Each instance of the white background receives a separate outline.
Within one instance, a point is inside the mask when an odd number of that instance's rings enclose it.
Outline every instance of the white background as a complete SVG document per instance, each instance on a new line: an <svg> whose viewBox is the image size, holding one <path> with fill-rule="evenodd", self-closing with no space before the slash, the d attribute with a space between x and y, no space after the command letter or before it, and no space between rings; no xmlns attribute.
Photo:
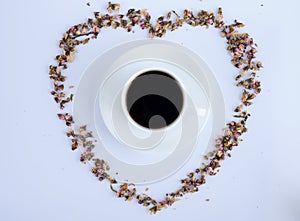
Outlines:
<svg viewBox="0 0 300 221"><path fill-rule="evenodd" d="M282 1L260 0L243 1L229 0L183 0L143 0L119 1L124 12L129 8L148 8L153 18L174 9L180 11L185 8L216 11L219 6L223 7L226 21L230 22L236 19L242 21L247 25L244 30L249 33L259 45L258 57L263 61L265 67L261 73L263 92L250 109L253 112L248 124L249 132L244 137L245 141L232 153L233 157L223 163L221 171L216 177L210 178L205 186L201 187L199 193L188 196L170 208L154 216L150 216L145 208L134 203L126 203L114 197L107 184L98 182L88 170L88 167L79 163L79 151L72 152L65 136L63 124L56 118L57 108L49 93L51 86L48 77L48 66L55 63L53 59L59 51L57 45L62 35L71 25L82 22L88 17L92 17L95 10L104 11L107 1L91 1L91 7L86 7L86 0L23 1L19 0L1 1L0 12L1 21L0 52L1 80L0 78L1 121L0 134L1 138L0 181L0 221L25 220L110 220L122 219L141 220L169 220L194 219L215 221L219 220L232 221L273 220L300 221L300 168L298 159L300 155L299 144L300 139L299 98L298 84L300 80L299 61L299 21L297 9L300 5L296 0ZM230 64L230 59L225 49L225 41L218 36L217 31L184 27L179 31L168 34L164 39L177 42L195 51L209 64L220 84L225 97L228 120L233 106L238 100L238 90L234 87L233 77L236 72ZM118 31L105 30L100 34L99 39L80 49L75 62L68 71L74 75L69 80L76 84L87 65L98 55L111 47L130 40L147 38L147 33L137 30L135 34ZM206 197L211 202L205 202Z"/></svg>

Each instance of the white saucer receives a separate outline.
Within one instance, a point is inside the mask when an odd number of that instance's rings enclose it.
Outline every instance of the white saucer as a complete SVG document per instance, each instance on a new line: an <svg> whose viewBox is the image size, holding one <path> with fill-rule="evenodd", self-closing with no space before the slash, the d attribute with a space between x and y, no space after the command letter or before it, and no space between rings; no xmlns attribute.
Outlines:
<svg viewBox="0 0 300 221"><path fill-rule="evenodd" d="M73 115L75 120L75 128L84 125L88 125L88 129L92 131L98 141L95 145L94 153L96 158L103 159L109 163L110 169L109 173L119 181L132 182L138 184L151 183L166 178L182 167L188 160L194 151L203 154L213 148L214 140L224 126L225 122L225 109L222 95L216 80L207 65L192 51L177 44L162 40L140 40L123 44L112 49L95 59L87 68L79 84L74 103ZM181 113L177 120L171 126L158 130L149 130L138 126L124 110L124 91L129 82L139 73L153 68L160 69L172 74L180 83L184 92L184 105ZM197 145L201 139L201 146Z"/></svg>

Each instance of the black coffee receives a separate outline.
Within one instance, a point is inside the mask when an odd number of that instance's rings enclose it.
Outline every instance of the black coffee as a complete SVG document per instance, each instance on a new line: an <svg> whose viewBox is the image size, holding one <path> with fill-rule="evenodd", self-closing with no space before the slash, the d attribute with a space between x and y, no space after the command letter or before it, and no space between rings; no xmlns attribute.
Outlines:
<svg viewBox="0 0 300 221"><path fill-rule="evenodd" d="M156 70L151 70L137 76L131 83L127 92L126 97L126 101L127 109L132 119L137 123L142 126L146 128L153 129L158 129L166 127L171 124L176 120L180 113L182 109L183 103L183 96L182 89L175 78L168 74L164 72Z"/></svg>

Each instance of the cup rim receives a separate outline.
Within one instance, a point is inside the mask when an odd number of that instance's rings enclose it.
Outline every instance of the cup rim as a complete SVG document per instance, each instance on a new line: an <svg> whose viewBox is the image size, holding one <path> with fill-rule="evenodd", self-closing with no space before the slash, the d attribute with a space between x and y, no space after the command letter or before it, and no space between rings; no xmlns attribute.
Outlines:
<svg viewBox="0 0 300 221"><path fill-rule="evenodd" d="M123 112L130 123L134 126L141 130L149 132L149 131L154 132L163 132L167 130L177 124L180 120L184 111L185 111L186 103L186 94L184 88L181 83L176 76L177 75L172 72L172 70L168 70L164 68L159 67L153 68L148 67L148 68L143 69L136 72L126 81L122 90L121 97L121 104ZM126 99L128 91L132 82L139 76L150 71L159 71L164 73L168 75L175 80L178 85L182 94L182 106L178 116L177 117L173 122L168 125L161 128L148 128L141 125L134 120L129 113L128 109L127 108L127 103Z"/></svg>

